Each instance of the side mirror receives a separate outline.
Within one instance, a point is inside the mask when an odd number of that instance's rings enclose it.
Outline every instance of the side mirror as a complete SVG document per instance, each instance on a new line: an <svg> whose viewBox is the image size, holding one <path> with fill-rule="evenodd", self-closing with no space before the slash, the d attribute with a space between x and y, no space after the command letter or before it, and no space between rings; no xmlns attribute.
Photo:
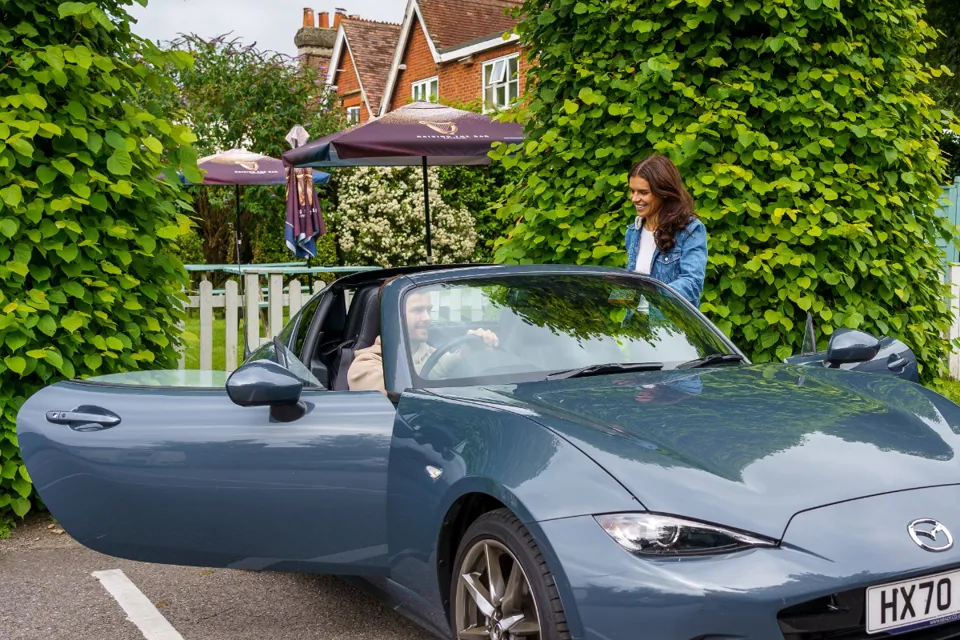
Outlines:
<svg viewBox="0 0 960 640"><path fill-rule="evenodd" d="M272 361L262 359L249 362L241 366L230 375L226 383L226 391L232 402L242 407L259 406L271 406L272 408L298 405L303 385L302 381L287 369Z"/></svg>
<svg viewBox="0 0 960 640"><path fill-rule="evenodd" d="M837 329L830 338L825 362L832 366L848 363L865 362L874 358L880 350L880 341L873 336L862 331L846 329Z"/></svg>

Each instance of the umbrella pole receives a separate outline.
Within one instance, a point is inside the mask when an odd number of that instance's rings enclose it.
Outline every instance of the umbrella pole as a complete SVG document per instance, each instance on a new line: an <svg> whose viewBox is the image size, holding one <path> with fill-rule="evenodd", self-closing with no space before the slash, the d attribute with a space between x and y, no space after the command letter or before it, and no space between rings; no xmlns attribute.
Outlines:
<svg viewBox="0 0 960 640"><path fill-rule="evenodd" d="M238 276L240 280L241 310L241 315L243 326L244 346L243 359L246 360L250 352L247 337L248 329L245 314L246 302L244 297L245 293L244 288L244 276L241 268L241 246L240 211L240 195L239 184L235 184L235 190L236 212L235 239L236 249L236 258L238 270Z"/></svg>
<svg viewBox="0 0 960 640"><path fill-rule="evenodd" d="M422 155L423 186L424 194L425 215L426 223L427 264L433 264L432 252L431 231L429 204L428 179L427 157Z"/></svg>

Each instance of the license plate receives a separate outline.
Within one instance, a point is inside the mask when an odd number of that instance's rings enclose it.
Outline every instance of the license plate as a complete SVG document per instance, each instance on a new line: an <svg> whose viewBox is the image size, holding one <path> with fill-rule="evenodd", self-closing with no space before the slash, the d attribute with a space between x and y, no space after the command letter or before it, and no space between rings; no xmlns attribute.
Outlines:
<svg viewBox="0 0 960 640"><path fill-rule="evenodd" d="M866 630L869 634L892 631L903 632L936 625L960 619L960 570L948 572L868 588L866 594Z"/></svg>

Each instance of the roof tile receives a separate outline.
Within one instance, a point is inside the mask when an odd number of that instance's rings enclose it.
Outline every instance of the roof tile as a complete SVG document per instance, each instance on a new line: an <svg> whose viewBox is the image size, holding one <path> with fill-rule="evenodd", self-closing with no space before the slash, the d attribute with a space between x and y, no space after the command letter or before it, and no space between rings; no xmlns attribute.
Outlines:
<svg viewBox="0 0 960 640"><path fill-rule="evenodd" d="M376 114L380 105L400 31L402 25L355 18L345 18L341 22L363 87L371 110Z"/></svg>
<svg viewBox="0 0 960 640"><path fill-rule="evenodd" d="M417 0L429 35L438 50L450 50L483 38L497 35L510 30L515 26L517 21L503 12L507 9L521 5L521 0Z"/></svg>

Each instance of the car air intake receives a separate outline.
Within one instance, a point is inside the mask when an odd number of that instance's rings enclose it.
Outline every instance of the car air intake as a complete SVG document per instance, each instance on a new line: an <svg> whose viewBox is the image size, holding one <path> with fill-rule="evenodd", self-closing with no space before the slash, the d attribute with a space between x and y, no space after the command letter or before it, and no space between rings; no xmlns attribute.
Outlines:
<svg viewBox="0 0 960 640"><path fill-rule="evenodd" d="M876 640L884 638L896 638L896 640L943 640L960 639L960 621L934 627L892 635L881 633L871 635L866 633L864 616L865 602L865 590L856 589L812 600L781 610L778 614L778 621L784 640Z"/></svg>

